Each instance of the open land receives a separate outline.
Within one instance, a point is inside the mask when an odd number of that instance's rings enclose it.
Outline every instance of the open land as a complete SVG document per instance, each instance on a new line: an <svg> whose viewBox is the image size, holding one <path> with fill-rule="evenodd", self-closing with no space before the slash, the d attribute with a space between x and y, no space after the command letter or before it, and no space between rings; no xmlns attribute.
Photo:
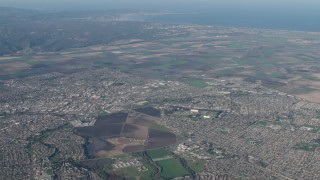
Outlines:
<svg viewBox="0 0 320 180"><path fill-rule="evenodd" d="M136 112L130 113L115 113L108 115L99 116L95 122L93 126L81 127L76 128L77 130L77 134L85 138L91 138L91 142L88 148L94 150L94 156L100 157L113 156L125 153L130 153L142 151L149 149L158 148L168 146L176 142L176 138L175 134L165 131L151 128L160 120L156 117L149 116ZM141 108L141 110L148 110L147 112L159 112L155 109L150 107ZM158 113L154 114L158 116Z"/></svg>
<svg viewBox="0 0 320 180"><path fill-rule="evenodd" d="M75 69L93 67L108 67L132 74L144 77L166 79L174 79L186 82L193 86L200 87L206 87L206 81L214 78L245 81L255 83L261 83L264 87L274 88L290 94L298 96L314 102L319 102L319 98L315 94L320 90L317 61L319 54L317 50L320 43L317 34L298 32L268 30L229 28L216 28L188 25L168 25L161 28L157 25L153 25L160 31L170 32L176 36L150 41L139 39L115 42L106 46L99 45L86 48L80 48L70 51L45 54L30 56L26 59L14 54L13 59L6 59L0 62L0 68L10 67L10 77L5 70L2 74L3 78L13 77L21 75L20 71L24 68L24 74L34 74L53 71L66 72Z"/></svg>

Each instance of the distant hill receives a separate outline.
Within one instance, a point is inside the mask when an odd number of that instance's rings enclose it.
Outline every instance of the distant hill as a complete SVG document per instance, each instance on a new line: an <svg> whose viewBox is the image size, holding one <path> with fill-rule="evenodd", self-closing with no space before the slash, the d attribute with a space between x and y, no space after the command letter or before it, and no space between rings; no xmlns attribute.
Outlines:
<svg viewBox="0 0 320 180"><path fill-rule="evenodd" d="M10 54L18 52L31 53L41 51L58 51L71 48L76 48L99 44L107 44L114 41L132 38L148 39L153 38L155 31L151 29L145 29L144 26L147 23L139 22L132 22L121 20L119 20L119 14L127 12L123 11L95 12L92 11L84 12L70 12L46 13L38 11L10 8L6 8L0 7L0 55Z"/></svg>

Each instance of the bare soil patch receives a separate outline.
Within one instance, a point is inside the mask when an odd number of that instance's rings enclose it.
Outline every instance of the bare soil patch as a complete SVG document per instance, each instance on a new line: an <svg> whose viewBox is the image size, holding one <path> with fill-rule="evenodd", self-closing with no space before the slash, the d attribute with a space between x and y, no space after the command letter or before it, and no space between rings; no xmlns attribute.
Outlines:
<svg viewBox="0 0 320 180"><path fill-rule="evenodd" d="M306 100L312 102L320 103L320 89L319 92L313 92L305 94L298 94L295 96L297 96Z"/></svg>
<svg viewBox="0 0 320 180"><path fill-rule="evenodd" d="M22 62L13 62L9 63L5 63L1 64L0 65L1 72L4 72L2 73L7 72L5 73L9 72L16 71L18 70L30 68L30 65L27 64Z"/></svg>
<svg viewBox="0 0 320 180"><path fill-rule="evenodd" d="M127 137L139 139L143 139L144 140L148 138L148 128L149 127L136 125L126 124L121 135L123 137Z"/></svg>
<svg viewBox="0 0 320 180"><path fill-rule="evenodd" d="M159 148L167 146L172 144L176 142L176 137L173 133L162 130L149 129L159 122L159 118L151 116L152 115L159 116L159 110L152 108L148 108L140 110L151 115L148 115L137 112L131 110L130 114L120 112L97 117L97 120L94 126L82 127L77 128L77 134L81 136L86 138L90 138L94 137L89 146L91 147L93 156L101 157L119 155L119 154L136 152L141 151L145 149L155 148Z"/></svg>

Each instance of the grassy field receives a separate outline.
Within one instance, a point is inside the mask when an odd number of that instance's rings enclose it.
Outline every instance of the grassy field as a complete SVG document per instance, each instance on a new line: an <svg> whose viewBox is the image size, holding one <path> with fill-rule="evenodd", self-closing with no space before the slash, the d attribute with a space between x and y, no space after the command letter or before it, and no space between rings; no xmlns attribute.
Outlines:
<svg viewBox="0 0 320 180"><path fill-rule="evenodd" d="M151 126L150 129L161 130L162 131L171 132L170 129L169 129L163 125L159 124L155 124Z"/></svg>
<svg viewBox="0 0 320 180"><path fill-rule="evenodd" d="M121 159L125 159L130 158L132 157L127 154L118 154L120 155L113 156L113 158Z"/></svg>
<svg viewBox="0 0 320 180"><path fill-rule="evenodd" d="M153 175L152 175L154 170L152 166L148 164L144 163L144 165L147 169L147 171L140 172L134 167L130 167L119 169L115 172L118 175L128 177L131 179L148 180L153 179Z"/></svg>
<svg viewBox="0 0 320 180"><path fill-rule="evenodd" d="M306 142L302 142L297 144L294 146L295 149L307 151L315 151L315 149L319 147L319 144L308 143Z"/></svg>
<svg viewBox="0 0 320 180"><path fill-rule="evenodd" d="M53 169L48 169L47 172L48 175L52 175L53 173Z"/></svg>
<svg viewBox="0 0 320 180"><path fill-rule="evenodd" d="M119 175L124 176L133 177L131 178L138 176L139 176L139 172L136 168L132 167L128 167L126 168L118 169L116 173Z"/></svg>
<svg viewBox="0 0 320 180"><path fill-rule="evenodd" d="M188 166L193 170L198 173L204 172L205 170L205 169L204 165L205 161L199 160L197 160L194 162L190 160L187 160Z"/></svg>
<svg viewBox="0 0 320 180"><path fill-rule="evenodd" d="M182 166L178 159L169 159L167 160L157 161L157 164L162 168L161 175L164 179L165 178L171 179L177 177L181 177L189 174L187 170Z"/></svg>
<svg viewBox="0 0 320 180"><path fill-rule="evenodd" d="M268 124L268 122L264 121L260 121L256 123L257 125L262 126L267 126Z"/></svg>
<svg viewBox="0 0 320 180"><path fill-rule="evenodd" d="M162 148L160 149L150 150L146 152L149 157L153 159L160 158L164 157L169 156L172 154L166 150Z"/></svg>
<svg viewBox="0 0 320 180"><path fill-rule="evenodd" d="M282 125L282 122L280 121L271 121L273 122L265 121L260 121L256 123L257 125L265 127L266 126L268 126L272 124L273 125Z"/></svg>
<svg viewBox="0 0 320 180"><path fill-rule="evenodd" d="M320 130L320 126L304 125L304 127L306 127L311 128L310 132L315 133L319 132Z"/></svg>
<svg viewBox="0 0 320 180"><path fill-rule="evenodd" d="M141 180L147 180L154 179L153 176L153 172L154 170L152 166L148 164L144 164L145 166L148 170L144 172L138 172L140 173L139 178Z"/></svg>

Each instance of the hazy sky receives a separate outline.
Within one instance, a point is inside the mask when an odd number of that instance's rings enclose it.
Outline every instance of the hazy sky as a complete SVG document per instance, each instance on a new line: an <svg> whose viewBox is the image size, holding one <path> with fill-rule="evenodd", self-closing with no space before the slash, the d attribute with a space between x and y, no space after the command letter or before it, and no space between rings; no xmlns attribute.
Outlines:
<svg viewBox="0 0 320 180"><path fill-rule="evenodd" d="M248 9L255 10L253 9L278 10L284 10L288 9L301 12L314 11L320 9L320 0L0 0L0 6L13 7L17 7L37 9L50 10L73 10L100 9L148 9L152 10L156 9L173 10L185 10L187 11L192 10L197 11L205 9L218 9L218 7L227 7L231 9Z"/></svg>

